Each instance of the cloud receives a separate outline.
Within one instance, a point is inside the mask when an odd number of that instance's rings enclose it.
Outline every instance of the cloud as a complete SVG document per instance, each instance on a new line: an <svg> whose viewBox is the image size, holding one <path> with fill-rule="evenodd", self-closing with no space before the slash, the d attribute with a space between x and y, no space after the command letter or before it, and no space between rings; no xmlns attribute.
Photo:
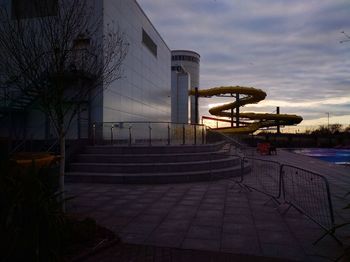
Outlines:
<svg viewBox="0 0 350 262"><path fill-rule="evenodd" d="M335 115L345 116L339 120L350 123L350 118L345 117L350 113L350 43L339 44L344 38L340 31L350 32L350 2L346 0L331 1L325 0L296 0L292 1L254 0L247 1L241 0L139 0L140 4L170 47L174 49L188 49L196 51L201 54L201 87L206 88L215 86L232 85L253 86L264 90L267 94L266 102L251 107L247 106L242 110L250 109L257 110L264 109L273 111L275 106L280 105L283 112L302 115L306 119L319 119L323 117L324 112L331 112ZM202 99L201 114L207 114L208 104L223 102L219 97L210 99Z"/></svg>

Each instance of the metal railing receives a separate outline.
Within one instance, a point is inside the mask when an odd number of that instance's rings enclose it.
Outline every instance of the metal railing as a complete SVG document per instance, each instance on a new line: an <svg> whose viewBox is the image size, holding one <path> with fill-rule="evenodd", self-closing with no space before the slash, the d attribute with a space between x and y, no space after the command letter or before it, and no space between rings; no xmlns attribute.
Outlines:
<svg viewBox="0 0 350 262"><path fill-rule="evenodd" d="M247 155L248 151L249 151L249 147L245 144L240 141L239 140L239 139L229 136L220 132L214 130L209 127L208 128L208 134L214 134L220 141L224 141L230 144L234 150L234 153L241 156Z"/></svg>
<svg viewBox="0 0 350 262"><path fill-rule="evenodd" d="M202 125L165 122L150 122L136 121L134 122L112 122L94 123L92 126L92 143L95 145L102 145L106 144L119 145L165 145L206 144L206 126Z"/></svg>
<svg viewBox="0 0 350 262"><path fill-rule="evenodd" d="M214 181L216 180L223 179L227 179L227 178L234 182L237 181L237 183L241 183L243 181L244 169L242 165L242 157L237 154L232 154L231 151L231 146L230 144L226 144L222 149L223 150L217 152L213 152L209 155L210 159L210 180ZM215 172L216 168L217 170L217 165L214 169L213 166L218 159L224 159L222 158L230 159L230 163L227 163L228 167L234 167L238 163L240 167L239 168L239 176L232 176L229 171L219 172ZM220 166L221 168L225 168L225 166Z"/></svg>
<svg viewBox="0 0 350 262"><path fill-rule="evenodd" d="M254 190L269 196L271 200L278 204L288 204L288 208L283 212L285 215L292 206L311 220L325 230L325 234L316 240L314 244L318 243L322 239L328 234L339 244L342 245L335 235L335 230L334 213L331 198L331 194L328 180L323 176L314 172L293 166L284 164L282 165L278 162L249 157L242 157L242 170L240 180L235 179L234 182L244 189ZM250 166L251 173L244 172Z"/></svg>
<svg viewBox="0 0 350 262"><path fill-rule="evenodd" d="M9 135L9 143L8 154L10 155L23 151L33 151L33 143L35 135L43 130L44 130L46 124L44 120L42 122L38 123L38 125L32 128L28 131L26 130L25 132L21 131L21 136L13 136L17 133L15 132L9 128L8 133L9 131L8 137ZM50 149L55 146L54 144L51 148L52 143L57 144L58 139L54 139L54 141L49 141L52 140L45 139L46 142L51 143L48 147ZM46 147L45 150L43 151L46 151Z"/></svg>
<svg viewBox="0 0 350 262"><path fill-rule="evenodd" d="M333 209L330 192L329 183L325 177L316 173L290 165L281 165L281 183L283 190L283 199L285 203L289 204L289 205L285 212L286 214L290 208L293 207L317 224L329 234L339 243L342 244L334 235L334 226L335 226ZM315 244L322 239L325 235L324 235L314 242Z"/></svg>
<svg viewBox="0 0 350 262"><path fill-rule="evenodd" d="M246 165L250 166L251 171L250 174L245 176L244 184L248 189L252 189L256 191L260 192L270 197L275 203L280 204L279 199L281 195L281 166L279 162L249 157L244 157L242 163L243 161L243 167Z"/></svg>

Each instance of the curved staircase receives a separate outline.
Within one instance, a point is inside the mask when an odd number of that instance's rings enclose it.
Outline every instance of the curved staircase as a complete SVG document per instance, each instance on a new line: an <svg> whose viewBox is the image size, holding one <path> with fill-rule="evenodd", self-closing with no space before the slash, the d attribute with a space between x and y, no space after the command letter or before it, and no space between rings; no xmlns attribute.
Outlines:
<svg viewBox="0 0 350 262"><path fill-rule="evenodd" d="M69 165L69 170L66 174L66 181L70 182L103 183L138 183L142 184L175 183L214 180L241 175L241 168L240 157L229 155L224 143L215 143L217 144L193 145L157 146L86 146L85 151L77 156L74 162Z"/></svg>

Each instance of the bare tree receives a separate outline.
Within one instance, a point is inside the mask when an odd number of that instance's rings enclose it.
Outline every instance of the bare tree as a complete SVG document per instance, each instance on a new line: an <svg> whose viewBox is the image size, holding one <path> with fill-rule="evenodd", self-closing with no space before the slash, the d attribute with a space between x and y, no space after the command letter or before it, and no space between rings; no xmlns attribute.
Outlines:
<svg viewBox="0 0 350 262"><path fill-rule="evenodd" d="M312 134L318 134L322 135L329 134L330 132L330 131L327 125L319 125L319 127L313 131L312 130Z"/></svg>
<svg viewBox="0 0 350 262"><path fill-rule="evenodd" d="M349 124L346 128L345 126L344 132L346 133L350 133L350 126Z"/></svg>
<svg viewBox="0 0 350 262"><path fill-rule="evenodd" d="M335 123L337 124L325 125L320 125L317 129L312 132L314 134L319 134L323 135L330 134L338 134L342 132L342 128L343 128L342 124L339 124Z"/></svg>
<svg viewBox="0 0 350 262"><path fill-rule="evenodd" d="M348 35L345 31L341 31L341 32L344 36L345 37L343 41L342 39L340 42L341 43L349 42L350 40L350 35Z"/></svg>
<svg viewBox="0 0 350 262"><path fill-rule="evenodd" d="M331 124L329 127L329 132L332 134L338 134L342 132L343 126L342 124L336 123L335 124Z"/></svg>
<svg viewBox="0 0 350 262"><path fill-rule="evenodd" d="M35 97L42 111L49 116L59 138L60 146L60 189L64 191L65 149L65 141L68 130L82 103L86 102L90 97L97 94L111 83L121 77L122 72L121 67L127 53L128 45L125 36L114 23L104 26L101 13L95 11L100 1L76 0L45 0L17 1L13 0L11 11L6 6L0 7L0 69L2 84L7 86L11 89L19 91L28 97Z"/></svg>

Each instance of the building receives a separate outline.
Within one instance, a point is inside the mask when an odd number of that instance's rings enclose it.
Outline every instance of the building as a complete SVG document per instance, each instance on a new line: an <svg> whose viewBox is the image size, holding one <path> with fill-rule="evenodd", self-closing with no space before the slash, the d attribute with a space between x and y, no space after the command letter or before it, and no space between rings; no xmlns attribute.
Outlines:
<svg viewBox="0 0 350 262"><path fill-rule="evenodd" d="M194 89L199 87L200 59L200 55L194 51L184 50L174 50L171 52L172 58L171 66L172 74L171 78L172 94L172 109L171 114L172 122L187 123L198 123L198 107L196 110L195 96L188 97L188 92L190 89Z"/></svg>
<svg viewBox="0 0 350 262"><path fill-rule="evenodd" d="M93 119L96 122L125 121L170 121L171 111L171 100L170 96L171 76L170 68L171 64L170 58L171 52L167 45L138 4L135 0L104 0L103 15L105 24L115 21L125 33L130 46L129 51L123 65L125 76L121 79L115 82L104 91L103 96L94 105L94 111L97 111ZM102 108L102 112L98 111Z"/></svg>
<svg viewBox="0 0 350 262"><path fill-rule="evenodd" d="M126 57L123 63L123 77L114 82L106 89L102 87L103 91L87 104L85 108L81 110L72 124L67 139L84 138L89 137L89 130L94 123L133 121L171 121L171 51L163 39L139 5L136 0L88 0L93 2L95 14L103 18L103 26L101 33L107 25L113 23L119 26L130 46ZM13 140L20 140L24 137L32 139L49 139L56 136L47 116L31 107L31 101L23 102L20 108L16 108L11 120L2 116L0 120L2 127L0 131L2 137L11 136ZM23 0L0 0L0 4L7 7L13 14L14 10L20 11L23 19L31 19L38 15L32 8L33 1ZM54 15L57 7L57 0L46 0L52 3L49 15ZM13 100L21 100L21 94ZM0 100L5 98L0 96Z"/></svg>
<svg viewBox="0 0 350 262"><path fill-rule="evenodd" d="M189 123L191 117L191 113L190 109L191 107L190 103L190 99L188 95L189 89L191 85L191 76L181 65L171 66L172 73L171 71L171 121L175 123Z"/></svg>

